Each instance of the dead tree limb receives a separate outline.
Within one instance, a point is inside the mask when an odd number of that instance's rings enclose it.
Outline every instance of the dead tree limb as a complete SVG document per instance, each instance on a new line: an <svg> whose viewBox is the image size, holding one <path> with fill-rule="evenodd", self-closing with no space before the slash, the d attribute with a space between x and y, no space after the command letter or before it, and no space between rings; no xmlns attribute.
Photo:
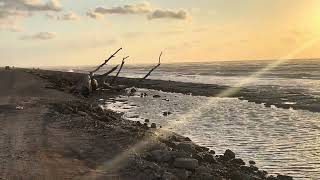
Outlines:
<svg viewBox="0 0 320 180"><path fill-rule="evenodd" d="M123 49L121 48L119 49L114 53L107 59L106 58L105 62L98 66L95 70L91 71L91 73L95 73L96 72L105 65L113 58L114 58L117 53L121 50Z"/></svg>
<svg viewBox="0 0 320 180"><path fill-rule="evenodd" d="M163 53L161 52L159 57L159 61L157 65L150 70L146 75L147 76L145 76L140 80L142 81L146 79L147 77L151 75L151 73L161 65L161 57Z"/></svg>
<svg viewBox="0 0 320 180"><path fill-rule="evenodd" d="M114 75L114 77L110 83L110 87L116 80L116 79L120 73L125 63L125 60L129 58L129 56L125 57L124 57L121 64L119 69L116 75L115 77Z"/></svg>

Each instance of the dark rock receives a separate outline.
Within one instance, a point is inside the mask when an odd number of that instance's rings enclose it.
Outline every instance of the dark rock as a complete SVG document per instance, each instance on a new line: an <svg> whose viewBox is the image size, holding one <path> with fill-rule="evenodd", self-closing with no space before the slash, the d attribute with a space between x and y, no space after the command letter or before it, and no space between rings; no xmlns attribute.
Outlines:
<svg viewBox="0 0 320 180"><path fill-rule="evenodd" d="M247 174L241 173L240 171L234 170L236 171L232 171L230 174L230 179L233 180L248 180L255 179L251 177Z"/></svg>
<svg viewBox="0 0 320 180"><path fill-rule="evenodd" d="M88 114L87 113L82 111L78 111L78 114L82 116L88 116Z"/></svg>
<svg viewBox="0 0 320 180"><path fill-rule="evenodd" d="M250 160L249 163L251 165L255 165L257 163L254 161Z"/></svg>
<svg viewBox="0 0 320 180"><path fill-rule="evenodd" d="M193 144L189 143L182 142L178 144L177 143L176 149L191 153L195 153L196 151Z"/></svg>
<svg viewBox="0 0 320 180"><path fill-rule="evenodd" d="M134 88L133 87L130 91L130 94L133 94L138 91Z"/></svg>
<svg viewBox="0 0 320 180"><path fill-rule="evenodd" d="M203 158L205 162L212 163L217 163L217 161L215 157L211 154L208 154L206 153Z"/></svg>
<svg viewBox="0 0 320 180"><path fill-rule="evenodd" d="M278 175L277 178L279 180L293 180L293 177L288 176L284 175Z"/></svg>
<svg viewBox="0 0 320 180"><path fill-rule="evenodd" d="M235 153L228 149L227 149L224 154L224 158L228 160L230 160L235 158Z"/></svg>
<svg viewBox="0 0 320 180"><path fill-rule="evenodd" d="M187 141L191 141L191 139L187 137L185 137L184 140Z"/></svg>
<svg viewBox="0 0 320 180"><path fill-rule="evenodd" d="M172 158L171 154L166 150L155 150L151 152L150 152L148 156L147 157L148 160L150 160L158 162L169 162Z"/></svg>
<svg viewBox="0 0 320 180"><path fill-rule="evenodd" d="M153 123L151 124L151 128L156 129L156 125L157 124Z"/></svg>
<svg viewBox="0 0 320 180"><path fill-rule="evenodd" d="M214 150L210 150L209 153L214 155L215 153L215 151Z"/></svg>
<svg viewBox="0 0 320 180"><path fill-rule="evenodd" d="M149 119L145 119L145 123L149 123L151 121Z"/></svg>
<svg viewBox="0 0 320 180"><path fill-rule="evenodd" d="M172 114L171 112L163 112L163 116L168 116Z"/></svg>
<svg viewBox="0 0 320 180"><path fill-rule="evenodd" d="M183 169L176 169L174 173L178 178L180 180L185 180L189 179L189 178L191 174L191 172Z"/></svg>
<svg viewBox="0 0 320 180"><path fill-rule="evenodd" d="M153 98L160 98L162 96L158 95L154 95Z"/></svg>
<svg viewBox="0 0 320 180"><path fill-rule="evenodd" d="M245 165L245 162L241 159L233 159L229 162L233 164L235 164L241 166L241 165Z"/></svg>
<svg viewBox="0 0 320 180"><path fill-rule="evenodd" d="M176 158L174 161L174 167L179 168L187 169L189 170L193 170L197 168L198 166L198 160L193 158Z"/></svg>
<svg viewBox="0 0 320 180"><path fill-rule="evenodd" d="M162 176L162 179L165 180L178 180L178 178L176 176L169 172L164 172Z"/></svg>

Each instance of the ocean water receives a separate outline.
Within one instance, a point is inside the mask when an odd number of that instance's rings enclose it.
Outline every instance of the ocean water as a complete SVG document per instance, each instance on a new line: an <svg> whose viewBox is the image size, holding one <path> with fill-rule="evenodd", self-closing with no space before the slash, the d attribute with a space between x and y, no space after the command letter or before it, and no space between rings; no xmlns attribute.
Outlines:
<svg viewBox="0 0 320 180"><path fill-rule="evenodd" d="M284 109L273 107L269 108L265 106L233 98L220 98L195 96L144 89L139 89L135 96L120 96L104 103L105 107L111 109L122 112L127 119L143 121L147 119L163 127L189 137L196 142L211 148L221 155L227 149L232 149L240 157L247 161L252 160L256 161L257 166L273 174L279 173L293 176L297 179L320 179L320 112L311 112L302 110ZM155 79L236 86L241 85L258 89L267 86L277 86L282 89L294 89L316 97L320 97L320 60L296 60L286 62L261 75L259 72L274 62L272 61L225 62L205 63L173 64L163 65L153 73L150 79ZM125 67L121 76L130 77L143 77L152 66L132 65ZM68 67L63 70L86 72L92 69L92 67ZM148 93L147 97L140 98L140 93ZM99 72L102 73L111 68L109 66ZM170 116L165 116L163 112L171 112ZM162 96L159 98L152 98L156 94ZM249 82L247 77L251 77Z"/></svg>

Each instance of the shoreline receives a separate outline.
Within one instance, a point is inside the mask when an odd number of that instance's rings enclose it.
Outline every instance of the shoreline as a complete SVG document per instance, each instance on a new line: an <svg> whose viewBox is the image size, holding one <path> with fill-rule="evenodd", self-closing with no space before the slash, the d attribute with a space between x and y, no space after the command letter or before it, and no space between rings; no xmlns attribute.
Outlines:
<svg viewBox="0 0 320 180"><path fill-rule="evenodd" d="M250 161L249 166L245 166L246 163L241 158L236 158L234 153L229 149L222 155L216 155L214 151L209 151L209 148L196 145L188 138L172 132L165 131L147 123L143 124L139 122L135 122L128 120L122 119L120 115L108 109L105 114L99 110L97 102L100 98L106 99L111 98L124 93L125 92L105 92L96 94L87 99L81 99L81 101L54 105L54 110L60 114L70 115L75 114L91 118L95 123L94 127L103 129L110 126L110 117L112 120L111 126L123 128L126 132L131 131L139 142L129 149L135 152L142 152L139 156L147 164L151 162L159 166L152 168L158 169L153 178L159 176L158 170L165 171L161 176L170 179L211 179L246 179L292 179L291 177L282 175L274 176L268 176L266 171L260 170L254 165L254 161ZM45 87L48 88L68 92L72 89L71 86L75 85L77 79L84 75L79 73L75 73L41 70L33 71L27 70L31 73L49 81L52 85ZM162 84L155 80L154 80L146 81L140 86L148 86L155 90ZM136 83L134 80L122 77L119 84L125 84L126 81L129 81L128 86ZM140 147L142 142L143 146L149 146L149 148ZM145 167L138 167L139 172ZM216 86L217 90L221 90L221 87ZM106 122L105 115L109 120ZM185 88L181 91L187 92ZM129 158L128 154L124 155ZM136 163L134 159L132 163ZM154 84L156 81L158 84Z"/></svg>

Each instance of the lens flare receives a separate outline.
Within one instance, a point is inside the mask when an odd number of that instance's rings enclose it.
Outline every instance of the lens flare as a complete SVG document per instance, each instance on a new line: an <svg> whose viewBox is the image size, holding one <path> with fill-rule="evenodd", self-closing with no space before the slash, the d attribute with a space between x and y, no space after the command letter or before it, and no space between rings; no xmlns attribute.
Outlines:
<svg viewBox="0 0 320 180"><path fill-rule="evenodd" d="M320 38L316 38L309 41L305 43L290 53L269 64L265 67L246 78L245 78L233 87L227 89L215 96L218 97L229 97L235 94L241 90L245 86L253 82L258 78L277 67L293 58L300 53L305 50L313 46L318 42L319 42ZM108 171L114 172L122 167L127 161L130 156L135 154L141 152L154 143L147 137L142 140L133 146L128 150L118 155L112 159L104 163L97 168L97 172L110 172ZM209 98L209 100L203 103L203 105L196 107L184 114L174 116L174 119L178 119L180 121L173 121L165 126L164 129L169 129L181 124L187 125L189 119L193 119L195 117L199 117L206 111L210 110L212 103L216 103L217 101ZM91 172L84 177L99 177L99 173ZM165 137L164 132L166 131L155 130L155 134L159 136L161 135Z"/></svg>

